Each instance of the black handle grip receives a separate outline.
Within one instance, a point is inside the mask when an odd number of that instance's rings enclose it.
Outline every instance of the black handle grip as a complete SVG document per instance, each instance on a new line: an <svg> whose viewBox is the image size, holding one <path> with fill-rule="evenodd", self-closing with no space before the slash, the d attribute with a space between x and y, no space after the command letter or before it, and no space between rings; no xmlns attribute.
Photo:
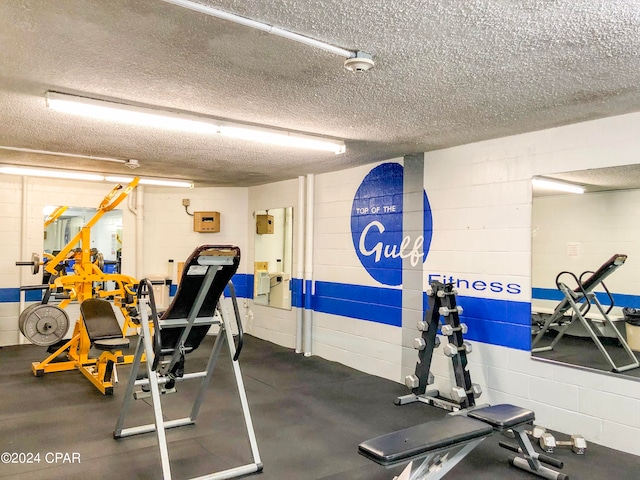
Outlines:
<svg viewBox="0 0 640 480"><path fill-rule="evenodd" d="M537 454L536 458L541 462L542 462L560 469L562 469L564 465L562 461L544 454ZM522 454L522 449L518 445L507 443L508 442L499 441L499 447L505 448L514 452Z"/></svg>
<svg viewBox="0 0 640 480"><path fill-rule="evenodd" d="M243 338L244 334L240 316L236 298L235 289L232 281L229 281L228 284L230 292L238 329L238 343L236 347L236 351L232 361L237 361L243 346Z"/></svg>
<svg viewBox="0 0 640 480"><path fill-rule="evenodd" d="M153 334L153 341L154 357L151 369L152 371L156 371L161 357L161 349L162 349L160 333L160 329L156 307L152 282L146 278L141 280L138 286L138 296L139 298L148 294L149 300L149 305L151 309L151 315L154 329Z"/></svg>
<svg viewBox="0 0 640 480"><path fill-rule="evenodd" d="M499 446L506 449L510 450L517 453L521 453L521 450L517 445L508 443L507 442L499 441Z"/></svg>
<svg viewBox="0 0 640 480"><path fill-rule="evenodd" d="M557 459L544 454L539 454L537 458L539 461L555 467L561 469L562 469L564 465L563 462Z"/></svg>

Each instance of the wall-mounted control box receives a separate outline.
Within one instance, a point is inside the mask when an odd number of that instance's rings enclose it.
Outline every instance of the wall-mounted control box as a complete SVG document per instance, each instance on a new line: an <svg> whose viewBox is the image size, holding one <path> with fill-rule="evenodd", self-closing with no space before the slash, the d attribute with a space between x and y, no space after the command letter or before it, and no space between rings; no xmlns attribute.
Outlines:
<svg viewBox="0 0 640 480"><path fill-rule="evenodd" d="M220 232L220 212L194 212L194 231L204 233L215 233Z"/></svg>
<svg viewBox="0 0 640 480"><path fill-rule="evenodd" d="M256 215L256 234L274 234L274 217L271 215Z"/></svg>

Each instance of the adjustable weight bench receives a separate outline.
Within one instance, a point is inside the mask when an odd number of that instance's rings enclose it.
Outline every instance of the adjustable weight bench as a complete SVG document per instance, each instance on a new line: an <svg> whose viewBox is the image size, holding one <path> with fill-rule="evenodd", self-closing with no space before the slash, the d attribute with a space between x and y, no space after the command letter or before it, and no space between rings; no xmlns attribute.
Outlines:
<svg viewBox="0 0 640 480"><path fill-rule="evenodd" d="M500 444L501 446L523 454L523 457L512 455L508 461L513 466L549 480L568 480L568 476L541 465L541 461L562 469L563 463L551 457L536 453L524 429L536 418L533 411L507 404L501 404L467 411L466 416L459 413L447 416L443 419L411 427L365 441L359 445L359 453L381 465L390 468L409 462L407 466L395 480L435 480L443 477L482 441L494 433L512 429L519 445Z"/></svg>
<svg viewBox="0 0 640 480"><path fill-rule="evenodd" d="M203 245L195 249L186 261L178 289L174 298L168 309L159 318L156 311L151 282L146 279L141 281L138 290L141 317L139 338L121 412L114 431L114 438L118 439L156 431L161 460L163 479L168 480L172 477L165 429L194 424L213 374L215 366L224 343L227 344L253 460L251 463L202 476L197 479L219 480L229 479L262 471L262 467L238 359L242 347L243 331L235 294L231 279L237 270L240 260L240 249L234 246ZM190 379L200 379L200 386L188 416L173 420L165 420L162 409L161 394L174 392L176 383ZM185 372L185 355L199 348L210 328L215 325L220 327L204 372ZM132 399L151 397L155 423L125 428L124 424ZM236 346L223 292L228 285L231 296L231 301L238 331L238 342ZM146 355L145 367L141 369L142 355ZM134 392L135 387L142 387L141 391ZM153 323L153 334L149 322Z"/></svg>

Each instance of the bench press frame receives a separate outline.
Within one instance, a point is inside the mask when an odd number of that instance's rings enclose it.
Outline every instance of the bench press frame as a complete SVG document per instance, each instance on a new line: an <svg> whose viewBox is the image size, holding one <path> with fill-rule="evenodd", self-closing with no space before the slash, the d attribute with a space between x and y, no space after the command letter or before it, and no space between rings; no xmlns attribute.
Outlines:
<svg viewBox="0 0 640 480"><path fill-rule="evenodd" d="M149 326L148 303L153 304L153 291L149 281L149 297L139 295L141 318L141 331L133 360L132 369L126 388L123 405L113 435L117 439L156 431L161 460L163 480L171 480L171 469L166 434L166 429L195 424L197 417L224 343L228 346L234 376L236 383L253 460L249 464L205 475L192 480L217 480L228 479L259 472L263 469L238 359L241 342L237 349L234 343L232 326L227 309L223 304L224 294L220 296L216 309L220 316L221 321L213 317L198 317L201 307L219 269L233 262L233 258L228 255L213 255L198 257L198 264L207 268L204 280L187 317L182 319L157 320L157 326L153 330L158 333L164 328L184 328L180 341L182 345L194 326L220 326L205 370L200 372L186 373L174 380L202 379L200 386L189 415L180 419L164 421L161 398L161 390L169 379L166 375L179 359L182 352L177 348L168 362L161 365L156 362L157 345L151 340L155 338ZM136 398L134 391L135 386L148 386L154 414L154 423L126 428L124 426L132 400ZM230 292L240 336L242 332L241 320L239 316L233 284L229 281ZM137 379L143 356L146 355L146 379ZM182 275L187 275L188 264ZM239 262L239 249L236 248Z"/></svg>
<svg viewBox="0 0 640 480"><path fill-rule="evenodd" d="M535 418L535 414L531 411L511 405L504 404L451 413L443 419L419 425L368 440L359 445L359 453L364 456L387 468L392 468L409 462L400 475L393 480L438 480L442 478L472 451L477 445L496 432L513 430L518 446L500 445L522 454L522 456L511 455L508 460L510 465L549 480L569 480L567 475L543 466L543 462L562 469L563 463L554 458L536 452L525 430ZM386 442L397 448L403 438L408 446L415 442L415 434L424 435L423 448L414 446L412 451L385 453L380 451ZM504 413L512 416L506 421L499 420ZM445 437L442 432L447 432L447 426L451 429L450 437ZM436 438L428 438L431 432Z"/></svg>

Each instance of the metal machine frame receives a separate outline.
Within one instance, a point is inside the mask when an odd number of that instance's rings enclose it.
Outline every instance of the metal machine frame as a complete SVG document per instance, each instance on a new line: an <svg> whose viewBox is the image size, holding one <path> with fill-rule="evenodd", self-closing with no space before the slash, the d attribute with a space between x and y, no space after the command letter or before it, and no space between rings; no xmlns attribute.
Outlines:
<svg viewBox="0 0 640 480"><path fill-rule="evenodd" d="M577 320L581 323L614 372L623 372L639 367L640 363L615 324L608 316L614 305L612 296L604 283L605 279L625 263L627 255L617 254L608 259L596 272L584 272L579 278L571 272L563 271L558 274L555 281L558 289L564 295L564 299L557 305L553 313L548 316L532 340L532 353L544 352L553 350L573 322ZM605 326L609 327L622 347L630 363L619 366L613 360L597 334L599 330L587 315L592 305L596 306L603 319ZM536 347L553 325L559 327L553 340L549 345ZM598 286L602 287L609 298L611 304L605 309L598 299L594 290ZM572 289L559 279L564 276L569 276L577 285L576 289ZM583 282L583 277L587 274L591 275ZM570 319L564 319L572 311Z"/></svg>
<svg viewBox="0 0 640 480"><path fill-rule="evenodd" d="M114 381L111 365L131 363L133 355L123 355L121 350L105 351L97 358L89 356L92 344L82 318L76 321L72 338L65 342L58 343L67 332L67 325L62 332L58 322L68 316L63 310L74 300L80 304L87 298L113 298L115 306L121 311L125 320L122 329L123 338L130 329L137 329L136 324L130 313L137 303L135 293L133 289L137 282L133 277L115 273L103 273L98 258L94 261L92 257L90 234L91 229L105 213L110 211L120 204L138 184L140 178L136 177L125 187L118 184L107 194L98 207L96 213L68 243L63 249L44 264L44 270L51 274L49 284L26 287L20 287L24 290L40 289L45 291L41 303L29 306L21 313L19 321L21 332L31 341L35 340L30 332L38 337L37 345L49 345L49 356L41 362L33 362L31 368L34 376L42 376L47 373L75 370L79 370L105 395L112 395ZM65 298L57 305L48 304L52 292L59 289L64 292ZM17 262L18 265L31 265L34 273L38 273L39 258L34 254L31 262ZM109 281L115 282L116 288L109 290L100 290L94 285ZM64 264L70 257L75 260L72 274L64 274ZM45 222L53 221L63 212L66 206L55 211ZM47 313L51 308L62 314L59 318ZM60 361L56 358L66 351L67 360ZM79 242L81 248L74 248Z"/></svg>
<svg viewBox="0 0 640 480"><path fill-rule="evenodd" d="M207 269L206 274L188 314L185 318L167 318L166 312L160 320L155 312L152 287L148 280L143 280L138 293L141 316L141 331L124 397L124 403L114 431L114 438L118 439L155 431L161 456L163 480L171 479L171 470L165 429L194 424L200 409L224 343L228 346L235 379L253 459L252 463L199 477L198 480L217 480L233 478L261 471L262 465L238 359L242 344L243 331L232 283L229 284L238 330L238 347L234 343L232 325L221 295L216 308L219 316L199 317L199 313L218 271L234 260L224 253L198 257L196 265ZM205 370L200 372L185 373L177 377L171 373L186 351L185 346L193 327L219 325L219 330ZM164 420L161 400L162 394L173 390L168 384L189 379L201 379L201 384L189 414L184 418L168 421ZM154 416L154 423L126 428L124 426L132 400L150 395ZM162 360L164 350L161 344L160 332L169 329L182 329L177 347ZM147 359L144 378L138 379L143 354ZM148 311L151 307L154 333L151 332ZM134 392L135 386L143 386L143 392ZM183 275L187 274L188 264ZM150 394L145 394L145 387Z"/></svg>

